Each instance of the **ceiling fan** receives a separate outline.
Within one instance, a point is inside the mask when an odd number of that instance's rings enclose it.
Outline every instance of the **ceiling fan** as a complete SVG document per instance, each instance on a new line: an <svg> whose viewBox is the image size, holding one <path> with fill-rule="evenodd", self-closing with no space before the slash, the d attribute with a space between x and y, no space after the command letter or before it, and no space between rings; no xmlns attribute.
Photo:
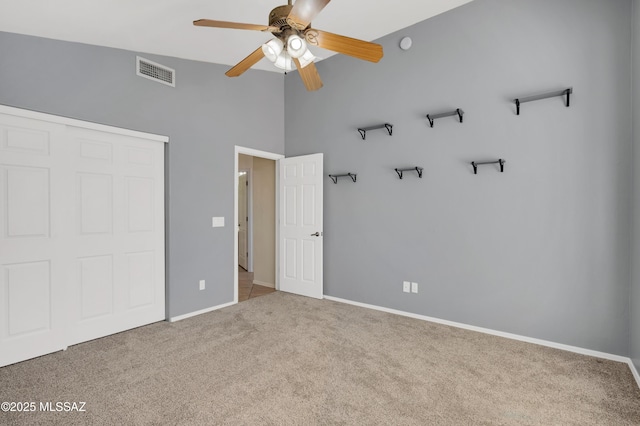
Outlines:
<svg viewBox="0 0 640 426"><path fill-rule="evenodd" d="M271 33L274 37L253 52L224 74L230 77L236 77L242 74L265 56L277 67L287 72L297 68L307 90L312 91L320 89L323 85L314 62L315 57L308 48L308 44L372 62L377 62L383 57L383 50L381 45L319 30L311 27L311 22L331 0L298 0L292 6L292 0L288 0L288 4L275 8L269 13L269 25L259 25L202 19L192 22L196 26L201 26L262 31Z"/></svg>

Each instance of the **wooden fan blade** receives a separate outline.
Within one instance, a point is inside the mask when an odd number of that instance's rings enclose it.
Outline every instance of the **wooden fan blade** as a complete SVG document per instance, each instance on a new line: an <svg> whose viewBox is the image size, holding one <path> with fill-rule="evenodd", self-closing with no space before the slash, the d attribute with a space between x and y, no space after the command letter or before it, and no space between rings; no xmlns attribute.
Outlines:
<svg viewBox="0 0 640 426"><path fill-rule="evenodd" d="M264 54L261 46L245 58L232 68L225 73L228 77L236 77L241 75L255 64L264 57Z"/></svg>
<svg viewBox="0 0 640 426"><path fill-rule="evenodd" d="M313 61L303 68L297 58L292 58L297 68L303 82L305 86L308 91L315 91L323 87L323 84L316 67Z"/></svg>
<svg viewBox="0 0 640 426"><path fill-rule="evenodd" d="M327 32L315 29L310 29L305 32L305 39L311 44L326 49L354 57L372 62L378 62L383 56L383 50L382 45Z"/></svg>
<svg viewBox="0 0 640 426"><path fill-rule="evenodd" d="M287 22L294 28L301 30L307 27L311 22L330 1L331 0L297 0L287 18Z"/></svg>
<svg viewBox="0 0 640 426"><path fill-rule="evenodd" d="M280 28L271 26L260 25L239 23L223 21L212 20L206 19L200 19L192 22L196 26L201 26L221 28L241 29L248 30L264 31L275 32L280 32Z"/></svg>

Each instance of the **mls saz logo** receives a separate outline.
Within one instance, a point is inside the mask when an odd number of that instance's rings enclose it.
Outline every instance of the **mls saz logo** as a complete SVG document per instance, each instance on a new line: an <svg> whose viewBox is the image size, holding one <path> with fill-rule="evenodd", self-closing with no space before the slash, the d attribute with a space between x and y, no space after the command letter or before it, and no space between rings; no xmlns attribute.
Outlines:
<svg viewBox="0 0 640 426"><path fill-rule="evenodd" d="M50 402L40 402L40 411L61 412L86 412L85 406L87 402Z"/></svg>

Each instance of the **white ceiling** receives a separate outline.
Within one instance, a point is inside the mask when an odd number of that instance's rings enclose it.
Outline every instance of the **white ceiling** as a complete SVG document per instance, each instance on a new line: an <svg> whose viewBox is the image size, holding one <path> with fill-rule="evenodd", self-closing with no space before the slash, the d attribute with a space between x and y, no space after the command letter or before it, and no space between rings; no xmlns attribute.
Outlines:
<svg viewBox="0 0 640 426"><path fill-rule="evenodd" d="M268 34L256 31L194 27L191 22L202 18L256 24L267 24L270 9L285 4L286 0L57 0L0 0L0 31L10 32L111 47L221 64L234 65L270 38ZM466 3L473 0L407 0L403 1L383 0L333 0L313 21L313 27L346 36L371 41ZM264 58L253 68L271 71L279 71ZM322 58L332 56L331 52L317 48L314 52Z"/></svg>

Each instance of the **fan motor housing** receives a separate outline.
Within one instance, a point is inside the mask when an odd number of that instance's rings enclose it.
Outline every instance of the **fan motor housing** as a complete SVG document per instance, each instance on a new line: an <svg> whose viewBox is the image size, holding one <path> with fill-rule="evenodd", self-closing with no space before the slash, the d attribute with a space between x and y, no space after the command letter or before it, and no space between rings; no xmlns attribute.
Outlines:
<svg viewBox="0 0 640 426"><path fill-rule="evenodd" d="M280 28L287 25L287 18L290 12L293 7L292 5L284 5L275 8L270 12L269 17L269 26L272 26Z"/></svg>

